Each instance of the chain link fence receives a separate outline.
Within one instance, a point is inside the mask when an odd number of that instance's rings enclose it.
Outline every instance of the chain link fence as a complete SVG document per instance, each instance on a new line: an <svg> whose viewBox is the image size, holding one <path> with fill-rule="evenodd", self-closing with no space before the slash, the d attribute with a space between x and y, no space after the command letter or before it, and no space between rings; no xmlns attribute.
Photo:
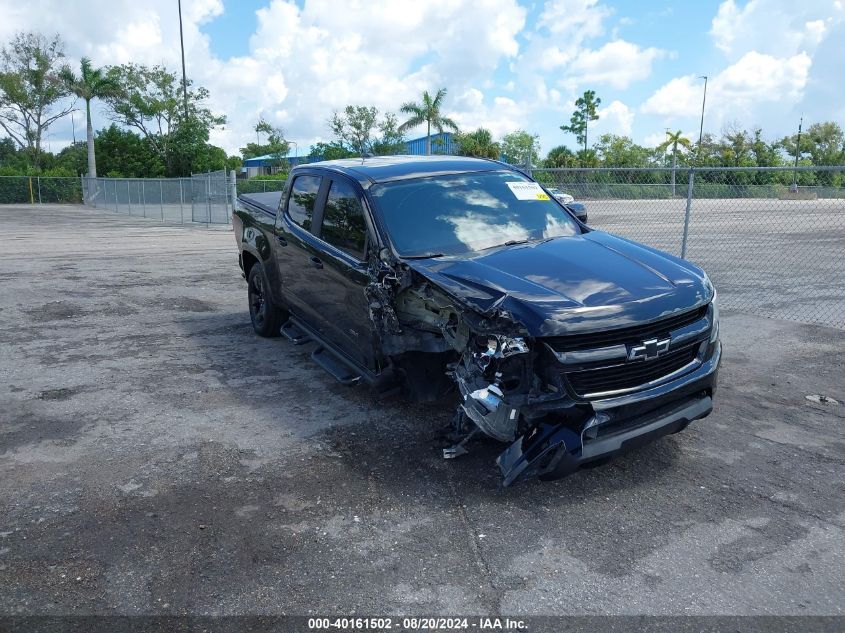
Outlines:
<svg viewBox="0 0 845 633"><path fill-rule="evenodd" d="M690 260L706 269L718 289L723 307L778 318L845 327L845 167L705 168L667 168L533 169L532 176L547 186L556 186L586 205L591 226L631 239ZM92 179L45 177L0 177L0 203L76 203L83 202L120 213L179 223L226 224L230 222L233 187L229 176L223 171L171 179ZM235 186L237 193L281 191L285 180L239 180Z"/></svg>
<svg viewBox="0 0 845 633"><path fill-rule="evenodd" d="M845 167L771 168L617 169L533 169L533 176L544 185L558 187L586 205L590 225L688 259L705 269L717 287L722 307L778 318L845 327Z"/></svg>
<svg viewBox="0 0 845 633"><path fill-rule="evenodd" d="M0 204L73 203L82 203L82 184L80 178L74 177L25 176L0 176Z"/></svg>
<svg viewBox="0 0 845 633"><path fill-rule="evenodd" d="M182 178L82 178L82 198L88 205L134 216L157 219L163 222L214 224L227 224L231 222L232 203L230 178L226 171L221 170Z"/></svg>

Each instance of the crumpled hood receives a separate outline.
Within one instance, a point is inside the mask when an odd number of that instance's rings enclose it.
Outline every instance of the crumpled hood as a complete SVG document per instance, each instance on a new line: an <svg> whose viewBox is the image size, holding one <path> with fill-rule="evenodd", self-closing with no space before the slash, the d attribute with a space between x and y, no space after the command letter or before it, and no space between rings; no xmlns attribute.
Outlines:
<svg viewBox="0 0 845 633"><path fill-rule="evenodd" d="M702 270L690 263L670 255L600 231L593 231L582 235L556 238L547 242L506 247L473 257L452 257L405 261L413 270L483 314L491 315L497 310L506 312L523 325L532 337L554 336L619 327L649 321L693 308L711 300L713 292Z"/></svg>

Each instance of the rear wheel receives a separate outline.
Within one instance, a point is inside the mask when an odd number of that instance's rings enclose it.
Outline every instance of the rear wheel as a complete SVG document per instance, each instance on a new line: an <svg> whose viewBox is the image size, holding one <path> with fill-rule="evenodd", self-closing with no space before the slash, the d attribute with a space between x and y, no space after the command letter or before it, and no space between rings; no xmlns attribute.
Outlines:
<svg viewBox="0 0 845 633"><path fill-rule="evenodd" d="M267 290L269 285L261 263L255 263L250 269L248 280L248 301L251 320L254 330L261 337L274 337L279 336L281 326L287 316L285 312L273 303Z"/></svg>

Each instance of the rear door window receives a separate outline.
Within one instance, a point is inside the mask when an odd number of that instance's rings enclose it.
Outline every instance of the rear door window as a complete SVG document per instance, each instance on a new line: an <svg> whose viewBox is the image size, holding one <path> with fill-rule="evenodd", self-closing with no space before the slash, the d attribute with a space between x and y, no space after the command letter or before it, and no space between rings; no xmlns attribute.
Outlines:
<svg viewBox="0 0 845 633"><path fill-rule="evenodd" d="M303 175L295 178L292 185L288 205L288 214L291 220L305 230L312 231L313 219L316 203L322 180L321 176Z"/></svg>
<svg viewBox="0 0 845 633"><path fill-rule="evenodd" d="M321 233L321 238L328 243L356 258L359 262L365 259L365 247L367 231L363 208L359 196L351 184L343 180L334 180L331 185L324 209Z"/></svg>

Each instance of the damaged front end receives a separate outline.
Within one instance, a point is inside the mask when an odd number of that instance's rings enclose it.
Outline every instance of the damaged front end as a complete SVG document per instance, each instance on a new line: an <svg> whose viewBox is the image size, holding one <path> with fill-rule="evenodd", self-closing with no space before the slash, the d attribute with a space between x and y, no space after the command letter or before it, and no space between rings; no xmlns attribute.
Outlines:
<svg viewBox="0 0 845 633"><path fill-rule="evenodd" d="M712 335L717 317L714 306L701 306L674 321L664 357L653 365L630 358L631 352L640 348L640 339L623 340L619 329L613 346L598 340L588 345L581 338L573 349L565 336L532 336L527 327L508 310L503 299L482 307L475 302L458 299L422 275L398 263L374 278L369 290L371 317L378 331L383 354L398 361L412 389L423 390L449 377L461 396L449 438L454 443L443 451L444 458L454 458L466 453L469 440L480 433L509 445L497 458L505 486L532 476L547 480L563 477L585 465L684 428L690 422L710 413L719 357L718 339ZM598 376L607 375L608 384L626 384L666 367L666 376L628 389L609 391L592 387ZM675 372L669 363L685 363Z"/></svg>

